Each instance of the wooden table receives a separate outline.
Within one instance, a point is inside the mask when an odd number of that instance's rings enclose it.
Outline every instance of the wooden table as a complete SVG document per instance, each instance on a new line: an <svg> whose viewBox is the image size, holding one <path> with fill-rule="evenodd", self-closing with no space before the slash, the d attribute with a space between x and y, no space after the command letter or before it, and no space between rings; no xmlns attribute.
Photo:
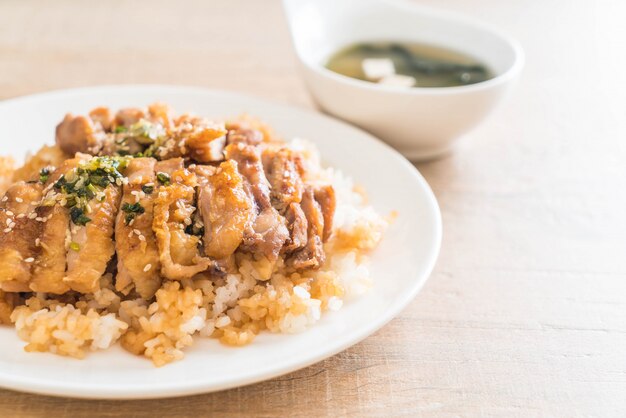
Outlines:
<svg viewBox="0 0 626 418"><path fill-rule="evenodd" d="M517 90L490 121L474 132L466 146L448 159L417 165L438 196L444 219L444 242L437 268L419 296L401 315L372 337L339 355L303 370L264 383L219 393L172 400L115 402L71 400L0 391L0 417L55 416L134 417L224 415L289 416L553 416L557 417L626 416L626 81L626 32L624 3L546 0L541 2L484 0L477 2L427 0L431 4L462 12L494 23L521 40L527 53L527 66ZM0 3L0 98L7 98L45 90L111 83L172 83L229 89L308 107L313 106L297 73L288 34L278 1L191 1L95 2L6 0Z"/></svg>

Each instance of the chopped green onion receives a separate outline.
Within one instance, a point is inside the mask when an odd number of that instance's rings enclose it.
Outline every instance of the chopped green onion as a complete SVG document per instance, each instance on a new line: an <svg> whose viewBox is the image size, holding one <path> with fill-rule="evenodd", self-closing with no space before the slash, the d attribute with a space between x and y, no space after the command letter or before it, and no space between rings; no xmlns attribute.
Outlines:
<svg viewBox="0 0 626 418"><path fill-rule="evenodd" d="M76 206L75 206L70 209L70 216L73 223L77 225L83 226L87 224L92 219L88 217L84 214L84 210Z"/></svg>
<svg viewBox="0 0 626 418"><path fill-rule="evenodd" d="M75 242L71 242L69 248L70 246L70 249L77 252L80 251L80 244L79 244Z"/></svg>
<svg viewBox="0 0 626 418"><path fill-rule="evenodd" d="M168 186L171 182L170 176L166 173L162 172L158 172L160 173L157 173L157 178L160 183L167 186L167 184Z"/></svg>
<svg viewBox="0 0 626 418"><path fill-rule="evenodd" d="M139 202L133 204L125 203L122 206L122 211L126 212L125 221L126 225L130 224L130 223L137 215L142 214L145 212L145 208L143 208Z"/></svg>
<svg viewBox="0 0 626 418"><path fill-rule="evenodd" d="M150 195L148 194L152 194L154 190L154 186L151 186L143 185L141 188L144 193Z"/></svg>
<svg viewBox="0 0 626 418"><path fill-rule="evenodd" d="M42 168L39 175L39 181L42 183L46 183L49 177L50 173L50 168L46 167L44 168Z"/></svg>

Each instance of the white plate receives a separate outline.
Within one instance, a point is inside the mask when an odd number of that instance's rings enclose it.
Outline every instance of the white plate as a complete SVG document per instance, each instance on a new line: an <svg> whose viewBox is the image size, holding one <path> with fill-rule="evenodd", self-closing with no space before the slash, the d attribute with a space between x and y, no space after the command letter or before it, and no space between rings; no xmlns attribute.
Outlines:
<svg viewBox="0 0 626 418"><path fill-rule="evenodd" d="M381 214L398 211L398 216L373 256L371 268L375 283L374 288L361 298L350 301L338 312L326 313L318 324L301 334L289 335L262 334L250 345L240 348L225 347L215 340L197 338L184 359L161 368L155 368L149 360L126 353L117 346L107 351L91 353L83 361L40 353L25 353L13 327L0 327L0 386L11 389L53 395L89 398L153 398L186 395L225 389L260 381L300 369L340 352L375 332L401 311L415 296L431 272L439 251L441 236L441 217L436 200L426 182L413 166L398 153L366 133L320 114L230 93L202 89L160 86L110 86L47 93L0 102L0 153L20 157L46 143L54 142L54 128L66 112L83 113L101 104L112 107L143 106L155 101L168 102L178 112L190 112L213 117L238 115L243 112L260 117L275 127L277 133L286 138L297 136L315 141L326 164L341 169L367 190L372 204Z"/></svg>

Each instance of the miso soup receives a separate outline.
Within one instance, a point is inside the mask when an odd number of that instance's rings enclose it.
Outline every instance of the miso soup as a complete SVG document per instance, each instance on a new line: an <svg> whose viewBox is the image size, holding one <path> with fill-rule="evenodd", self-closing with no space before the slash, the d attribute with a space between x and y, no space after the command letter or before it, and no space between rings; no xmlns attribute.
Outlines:
<svg viewBox="0 0 626 418"><path fill-rule="evenodd" d="M431 45L409 42L369 42L350 45L338 51L330 57L326 65L329 70L356 79L382 84L409 87L447 87L469 85L485 81L494 77L492 72L485 64L466 54L445 48Z"/></svg>

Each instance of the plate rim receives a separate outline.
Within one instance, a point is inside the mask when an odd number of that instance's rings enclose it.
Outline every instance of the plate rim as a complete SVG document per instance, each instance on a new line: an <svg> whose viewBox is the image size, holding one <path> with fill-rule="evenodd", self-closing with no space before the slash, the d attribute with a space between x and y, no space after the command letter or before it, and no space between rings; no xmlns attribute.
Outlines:
<svg viewBox="0 0 626 418"><path fill-rule="evenodd" d="M164 384L152 385L143 389L134 389L129 393L126 387L115 388L110 386L103 390L96 385L65 382L61 385L55 384L51 381L16 375L0 370L0 388L43 395L84 399L161 399L215 392L249 385L284 375L305 368L337 354L361 342L384 327L410 304L422 288L432 273L440 252L443 232L441 211L434 193L427 182L415 166L393 148L371 134L346 122L315 110L296 104L278 101L240 92L189 85L159 84L111 84L52 90L0 100L0 112L9 107L31 101L60 100L73 96L107 94L117 91L121 93L161 91L165 93L224 96L250 102L264 103L274 108L324 119L326 122L338 125L366 139L370 144L384 150L400 164L404 166L421 187L434 219L432 243L429 245L428 260L419 270L411 286L396 305L389 309L378 319L346 341L320 349L316 354L303 361L288 361L279 367L271 368L259 374L252 373L244 378L224 379L218 383L208 383L198 380L179 382L170 386Z"/></svg>

